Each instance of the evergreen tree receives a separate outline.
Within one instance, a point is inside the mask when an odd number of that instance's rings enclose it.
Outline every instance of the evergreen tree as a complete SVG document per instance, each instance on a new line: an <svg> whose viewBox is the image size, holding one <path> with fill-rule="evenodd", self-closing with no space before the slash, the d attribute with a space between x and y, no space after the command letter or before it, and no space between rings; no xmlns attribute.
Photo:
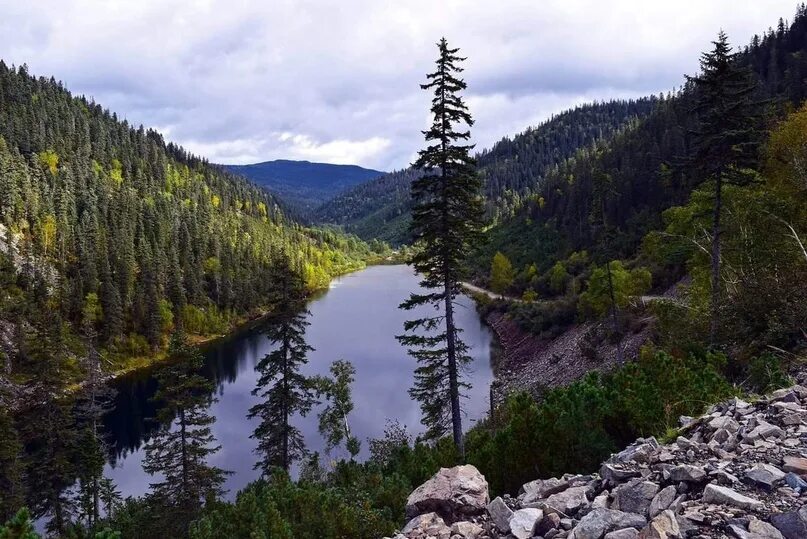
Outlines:
<svg viewBox="0 0 807 539"><path fill-rule="evenodd" d="M454 319L454 301L460 290L460 284L469 247L478 236L482 218L481 182L476 173L474 159L468 155L473 146L461 143L470 138L470 132L456 129L463 124L471 126L473 121L460 93L467 85L459 76L464 58L457 55L458 49L450 49L444 37L438 44L437 71L427 75L428 82L420 87L433 91L432 107L433 123L424 133L427 144L413 166L423 171L423 176L412 181L411 194L413 201L411 232L420 247L410 262L423 277L421 285L431 292L413 295L400 306L408 311L422 305L431 305L443 309L443 314L406 322L404 327L407 334L397 337L419 364L415 372L415 385L409 390L412 397L419 401L429 436L435 438L445 433L451 423L455 445L464 460L463 438L460 399L462 389L468 386L460 380L461 370L470 360Z"/></svg>
<svg viewBox="0 0 807 539"><path fill-rule="evenodd" d="M145 446L144 471L151 475L160 474L161 480L151 484L150 498L156 508L156 518L163 534L186 535L190 522L198 515L203 501L214 499L222 494L222 488L227 472L207 464L207 457L220 450L210 429L215 420L207 411L211 401L212 384L198 373L203 361L196 348L186 342L183 335L177 332L172 338L170 346L170 364L160 369L156 375L158 386L154 399L162 404L157 417L160 424L159 430Z"/></svg>
<svg viewBox="0 0 807 539"><path fill-rule="evenodd" d="M260 374L256 387L252 393L263 400L249 409L248 418L258 418L259 422L252 436L258 443L257 451L259 459L255 466L266 478L278 467L288 472L293 461L303 458L306 453L304 440L301 431L290 422L294 414L307 415L314 403L314 388L311 380L300 372L301 366L307 363L307 353L313 350L305 341L305 329L308 325L306 318L310 313L304 308L304 285L299 272L294 270L288 257L281 255L277 258L272 274L276 288L274 302L277 310L266 324L265 334L275 348L257 363L256 369Z"/></svg>
<svg viewBox="0 0 807 539"><path fill-rule="evenodd" d="M748 168L756 164L757 158L759 103L754 101L755 83L749 71L738 64L736 55L732 53L726 33L720 31L712 50L701 57L701 75L688 78L695 85L696 97L695 109L699 119L699 125L695 133L695 146L692 158L695 169L701 178L714 182L714 198L712 212L711 251L711 302L710 341L714 346L718 337L721 296L721 222L723 187L725 183L748 183L750 175Z"/></svg>

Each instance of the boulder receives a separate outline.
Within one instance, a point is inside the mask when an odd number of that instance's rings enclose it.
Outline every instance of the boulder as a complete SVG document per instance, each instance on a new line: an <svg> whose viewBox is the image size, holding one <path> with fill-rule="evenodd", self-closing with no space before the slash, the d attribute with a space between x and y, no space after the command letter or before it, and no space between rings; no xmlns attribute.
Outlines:
<svg viewBox="0 0 807 539"><path fill-rule="evenodd" d="M608 462L631 463L629 462L644 463L649 463L653 455L655 455L660 446L654 436L646 439L639 439L626 449L612 456Z"/></svg>
<svg viewBox="0 0 807 539"><path fill-rule="evenodd" d="M543 517L543 511L536 508L528 508L515 511L509 522L510 533L518 539L529 539L533 537L536 526Z"/></svg>
<svg viewBox="0 0 807 539"><path fill-rule="evenodd" d="M794 456L785 456L783 459L784 463L783 467L784 471L789 472L793 472L800 475L804 475L807 474L807 458L803 458Z"/></svg>
<svg viewBox="0 0 807 539"><path fill-rule="evenodd" d="M613 492L613 496L614 500L611 506L613 509L647 516L650 505L659 490L659 486L653 482L636 480L618 486Z"/></svg>
<svg viewBox="0 0 807 539"><path fill-rule="evenodd" d="M807 535L807 506L803 506L798 511L794 511L780 514L772 515L770 519L772 525L787 539L804 539Z"/></svg>
<svg viewBox="0 0 807 539"><path fill-rule="evenodd" d="M639 534L639 539L681 539L682 535L674 513L669 510L665 510L655 517Z"/></svg>
<svg viewBox="0 0 807 539"><path fill-rule="evenodd" d="M401 532L404 536L411 537L431 536L435 537L448 539L451 534L451 530L440 516L433 512L416 516L408 522Z"/></svg>
<svg viewBox="0 0 807 539"><path fill-rule="evenodd" d="M450 468L443 468L427 481L410 494L406 506L406 515L410 518L424 513L435 512L448 522L460 520L465 516L481 514L489 502L488 485L483 475L473 465L463 465Z"/></svg>
<svg viewBox="0 0 807 539"><path fill-rule="evenodd" d="M542 507L546 508L547 512L558 512L567 515L573 515L579 508L588 503L586 493L588 490L588 486L580 486L578 487L572 487L562 492L549 496L545 501L541 502Z"/></svg>
<svg viewBox="0 0 807 539"><path fill-rule="evenodd" d="M711 484L707 484L703 492L703 501L707 503L722 504L729 505L743 509L749 510L760 509L764 506L760 501L741 494L730 488Z"/></svg>
<svg viewBox="0 0 807 539"><path fill-rule="evenodd" d="M569 536L570 539L601 539L606 533L627 528L632 528L641 529L647 524L647 520L640 515L620 511L611 509L594 509L582 518Z"/></svg>
<svg viewBox="0 0 807 539"><path fill-rule="evenodd" d="M702 468L691 465L681 465L675 467L670 470L670 480L677 482L700 482L706 479L706 473Z"/></svg>
<svg viewBox="0 0 807 539"><path fill-rule="evenodd" d="M532 481L523 485L522 488L525 494L524 501L534 501L564 490L569 487L569 482L563 479L553 478L544 480L540 479Z"/></svg>
<svg viewBox="0 0 807 539"><path fill-rule="evenodd" d="M602 479L609 482L610 484L615 485L636 477L640 476L640 474L637 470L627 469L608 463L603 463L600 469L600 475Z"/></svg>
<svg viewBox="0 0 807 539"><path fill-rule="evenodd" d="M464 522L455 522L451 527L451 532L452 536L458 535L466 539L478 539L482 534L484 530L483 527L475 523L463 521Z"/></svg>
<svg viewBox="0 0 807 539"><path fill-rule="evenodd" d="M487 510L496 528L505 533L509 532L509 522L513 515L513 511L508 507L501 497L497 497L487 506Z"/></svg>
<svg viewBox="0 0 807 539"><path fill-rule="evenodd" d="M677 493L675 486L670 485L658 492L651 501L650 505L648 509L649 515L650 518L654 518L663 511L669 508L675 500Z"/></svg>
<svg viewBox="0 0 807 539"><path fill-rule="evenodd" d="M786 474L776 467L766 463L761 463L746 471L745 476L750 482L767 490L771 490L781 482L784 480Z"/></svg>
<svg viewBox="0 0 807 539"><path fill-rule="evenodd" d="M535 530L535 534L539 536L543 536L551 530L556 529L560 526L560 519L559 515L555 513L545 514L542 519L538 524Z"/></svg>

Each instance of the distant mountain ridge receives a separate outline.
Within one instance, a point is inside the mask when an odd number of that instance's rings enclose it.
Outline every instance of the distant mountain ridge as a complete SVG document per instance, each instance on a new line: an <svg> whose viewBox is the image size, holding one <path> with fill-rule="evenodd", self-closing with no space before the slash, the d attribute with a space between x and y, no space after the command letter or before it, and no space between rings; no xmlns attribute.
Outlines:
<svg viewBox="0 0 807 539"><path fill-rule="evenodd" d="M221 165L228 171L241 175L270 190L288 204L290 208L304 216L323 203L349 188L384 175L385 172L361 167L356 165L345 165L281 159L245 165Z"/></svg>

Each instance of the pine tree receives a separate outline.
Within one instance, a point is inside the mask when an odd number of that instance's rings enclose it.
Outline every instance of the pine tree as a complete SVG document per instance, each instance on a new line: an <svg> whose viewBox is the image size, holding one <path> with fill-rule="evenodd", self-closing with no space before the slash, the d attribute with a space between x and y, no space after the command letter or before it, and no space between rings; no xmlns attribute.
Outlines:
<svg viewBox="0 0 807 539"><path fill-rule="evenodd" d="M461 370L470 360L454 319L454 303L464 271L464 264L470 245L478 236L482 218L481 182L476 173L475 160L468 154L474 146L461 143L470 138L470 132L457 129L462 123L470 127L474 123L460 93L467 85L458 75L463 71L459 64L465 59L457 55L458 49L450 49L444 37L438 44L437 71L427 75L428 82L420 87L433 91L432 107L433 123L424 133L427 145L413 165L425 174L412 181L411 192L413 202L411 232L420 247L409 263L423 276L421 286L431 291L424 294L413 294L400 307L409 311L424 304L443 309L443 314L405 322L404 328L407 334L397 337L419 364L415 371L415 384L410 390L411 396L420 402L428 437L436 438L445 433L451 423L455 445L464 460L464 451L460 402L461 390L467 386L460 378Z"/></svg>
<svg viewBox="0 0 807 539"><path fill-rule="evenodd" d="M295 414L307 415L314 403L314 388L310 379L300 373L301 366L307 363L307 353L313 350L305 341L305 330L308 325L306 318L309 313L304 307L304 285L300 272L294 270L287 255L279 255L276 260L272 274L276 290L274 305L278 309L267 323L265 329L266 336L275 348L259 361L255 369L261 374L252 395L261 397L262 401L250 408L248 418L259 418L259 423L251 437L258 441L257 451L259 459L255 466L267 478L277 466L288 472L293 461L303 458L306 453L304 439L298 428L291 424L291 417Z"/></svg>
<svg viewBox="0 0 807 539"><path fill-rule="evenodd" d="M726 33L720 31L712 50L701 57L701 75L687 78L694 85L696 93L695 111L699 118L699 128L694 132L695 150L691 158L696 172L700 178L714 182L714 198L712 210L711 249L711 294L710 343L717 344L721 303L721 220L723 183L746 184L752 176L748 169L756 164L759 138L759 102L754 101L755 83L748 70L738 65L736 54L732 53Z"/></svg>
<svg viewBox="0 0 807 539"><path fill-rule="evenodd" d="M150 498L160 510L159 519L166 533L171 532L181 535L185 534L191 521L197 516L203 501L215 498L223 493L222 488L227 472L207 464L207 458L220 449L211 431L211 426L216 420L206 411L211 402L212 383L198 373L203 360L196 348L186 342L183 334L175 333L172 338L169 351L171 362L157 372L158 389L153 399L162 404L157 418L160 423L159 432L145 445L144 471L151 475L160 474L161 480L151 484Z"/></svg>

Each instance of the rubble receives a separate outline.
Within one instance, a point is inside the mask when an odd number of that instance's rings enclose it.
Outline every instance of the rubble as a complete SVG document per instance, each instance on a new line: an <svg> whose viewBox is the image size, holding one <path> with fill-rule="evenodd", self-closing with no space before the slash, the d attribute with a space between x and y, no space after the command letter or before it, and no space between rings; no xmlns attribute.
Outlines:
<svg viewBox="0 0 807 539"><path fill-rule="evenodd" d="M807 539L807 388L796 385L750 403L737 398L711 407L700 418L687 418L674 442L662 446L655 438L640 439L604 462L597 474L533 480L523 486L518 498L498 497L488 504L487 483L474 467L445 468L411 495L406 514L412 519L395 539L501 539L684 539L688 538L785 539ZM446 480L463 476L464 481Z"/></svg>

